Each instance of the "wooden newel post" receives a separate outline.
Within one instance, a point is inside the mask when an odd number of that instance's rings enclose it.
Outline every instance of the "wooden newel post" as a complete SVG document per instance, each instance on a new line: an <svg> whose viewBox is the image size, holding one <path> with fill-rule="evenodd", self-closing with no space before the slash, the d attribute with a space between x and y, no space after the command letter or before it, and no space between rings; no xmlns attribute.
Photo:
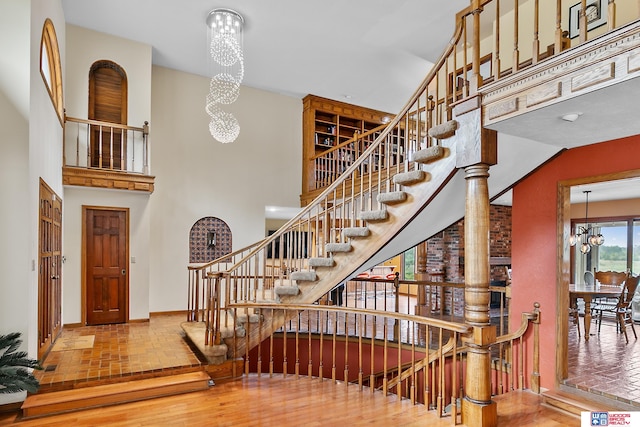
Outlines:
<svg viewBox="0 0 640 427"><path fill-rule="evenodd" d="M467 370L474 375L467 375L465 385L466 395L462 405L463 423L469 426L497 426L497 404L491 401L491 362L490 345L496 341L496 327L490 325L489 308L490 304L489 277L489 203L488 190L489 164L479 164L465 167L466 177L465 244L465 322L474 326L472 336L468 337Z"/></svg>
<svg viewBox="0 0 640 427"><path fill-rule="evenodd" d="M541 318L540 307L540 303L535 301L534 306L534 310L535 318L533 321L534 341L533 360L533 372L531 378L531 388L534 393L540 393L540 382L539 359L539 354L540 348L539 339L539 327Z"/></svg>
<svg viewBox="0 0 640 427"><path fill-rule="evenodd" d="M496 341L496 326L491 326L489 311L490 306L489 223L489 194L488 187L489 167L497 162L497 136L495 131L483 129L480 96L475 96L454 106L454 116L458 123L458 129L455 136L457 145L456 158L457 167L465 170L466 187L465 230L464 238L465 258L465 322L473 326L473 332L463 339L468 347L465 386L465 396L462 402L462 422L469 427L497 426L497 404L491 400L491 362L490 345Z"/></svg>

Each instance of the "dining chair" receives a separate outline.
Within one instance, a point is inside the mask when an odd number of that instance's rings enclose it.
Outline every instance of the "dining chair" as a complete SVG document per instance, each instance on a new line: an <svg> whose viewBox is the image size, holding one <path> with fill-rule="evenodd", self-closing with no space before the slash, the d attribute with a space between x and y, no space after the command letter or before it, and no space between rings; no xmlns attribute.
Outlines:
<svg viewBox="0 0 640 427"><path fill-rule="evenodd" d="M596 271L594 270L594 284L599 284L603 286L617 286L622 290L621 286L625 281L627 277L627 272L605 271ZM618 298L598 298L594 300L595 305L592 305L592 314L598 312L601 316L602 311L609 312L613 312L618 302ZM587 276L585 271L585 281Z"/></svg>
<svg viewBox="0 0 640 427"><path fill-rule="evenodd" d="M627 278L627 272L603 271L594 271L594 280L602 285L609 286L620 286L624 283Z"/></svg>
<svg viewBox="0 0 640 427"><path fill-rule="evenodd" d="M607 304L598 304L594 309L598 314L597 320L598 324L598 334L600 331L603 312L609 312L615 315L616 319L616 326L617 332L621 332L625 335L626 343L629 342L626 328L626 324L630 324L635 338L637 339L637 335L635 329L632 317L632 313L631 304L636 291L640 276L633 276L629 275L625 281L617 303L613 308Z"/></svg>

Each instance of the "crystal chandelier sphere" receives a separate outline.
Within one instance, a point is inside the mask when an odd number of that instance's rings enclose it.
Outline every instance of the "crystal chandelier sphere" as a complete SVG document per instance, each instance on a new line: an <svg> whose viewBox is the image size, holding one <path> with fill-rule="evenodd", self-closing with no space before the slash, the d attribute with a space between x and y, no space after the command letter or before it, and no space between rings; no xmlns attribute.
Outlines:
<svg viewBox="0 0 640 427"><path fill-rule="evenodd" d="M207 97L207 103L212 102L220 104L230 104L236 101L239 95L240 84L232 75L225 73L220 73L213 77L210 82L210 91Z"/></svg>
<svg viewBox="0 0 640 427"><path fill-rule="evenodd" d="M222 143L229 143L236 140L240 132L240 127L237 120L233 114L219 110L212 117L209 126L210 133L215 139Z"/></svg>
<svg viewBox="0 0 640 427"><path fill-rule="evenodd" d="M591 245L590 245L587 243L582 243L581 247L580 248L581 253L586 254L590 252L591 250Z"/></svg>
<svg viewBox="0 0 640 427"><path fill-rule="evenodd" d="M221 35L215 37L211 40L210 51L212 59L222 66L228 67L232 66L242 59L242 49L238 41L232 35Z"/></svg>

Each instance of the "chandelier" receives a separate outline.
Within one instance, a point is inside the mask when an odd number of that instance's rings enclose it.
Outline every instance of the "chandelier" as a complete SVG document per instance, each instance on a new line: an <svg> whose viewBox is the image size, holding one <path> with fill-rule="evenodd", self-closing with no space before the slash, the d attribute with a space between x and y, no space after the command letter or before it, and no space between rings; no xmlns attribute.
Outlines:
<svg viewBox="0 0 640 427"><path fill-rule="evenodd" d="M605 240L603 235L599 233L595 235L595 230L592 230L588 221L588 198L591 191L587 190L582 192L586 194L585 215L585 226L577 226L574 234L570 236L569 242L571 246L575 246L580 241L580 250L582 254L586 254L590 252L592 246L599 246L603 244Z"/></svg>
<svg viewBox="0 0 640 427"><path fill-rule="evenodd" d="M240 131L240 124L233 114L222 110L220 105L229 105L236 101L244 75L243 42L242 38L243 34L244 18L238 13L229 9L218 8L211 11L208 16L206 21L208 29L209 49L213 76L210 82L209 92L207 96L205 109L211 118L209 129L213 138L222 143L229 143L235 141Z"/></svg>

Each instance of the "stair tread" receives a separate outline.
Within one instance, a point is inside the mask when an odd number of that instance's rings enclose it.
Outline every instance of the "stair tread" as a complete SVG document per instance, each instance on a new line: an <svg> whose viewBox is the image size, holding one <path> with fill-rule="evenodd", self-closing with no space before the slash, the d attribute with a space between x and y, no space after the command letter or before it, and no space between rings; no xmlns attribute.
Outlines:
<svg viewBox="0 0 640 427"><path fill-rule="evenodd" d="M22 406L22 410L36 407L67 402L80 401L94 398L146 390L196 382L203 382L203 384L207 384L210 378L205 372L201 371L189 373L157 377L89 387L84 387L68 390L31 395L27 397Z"/></svg>

